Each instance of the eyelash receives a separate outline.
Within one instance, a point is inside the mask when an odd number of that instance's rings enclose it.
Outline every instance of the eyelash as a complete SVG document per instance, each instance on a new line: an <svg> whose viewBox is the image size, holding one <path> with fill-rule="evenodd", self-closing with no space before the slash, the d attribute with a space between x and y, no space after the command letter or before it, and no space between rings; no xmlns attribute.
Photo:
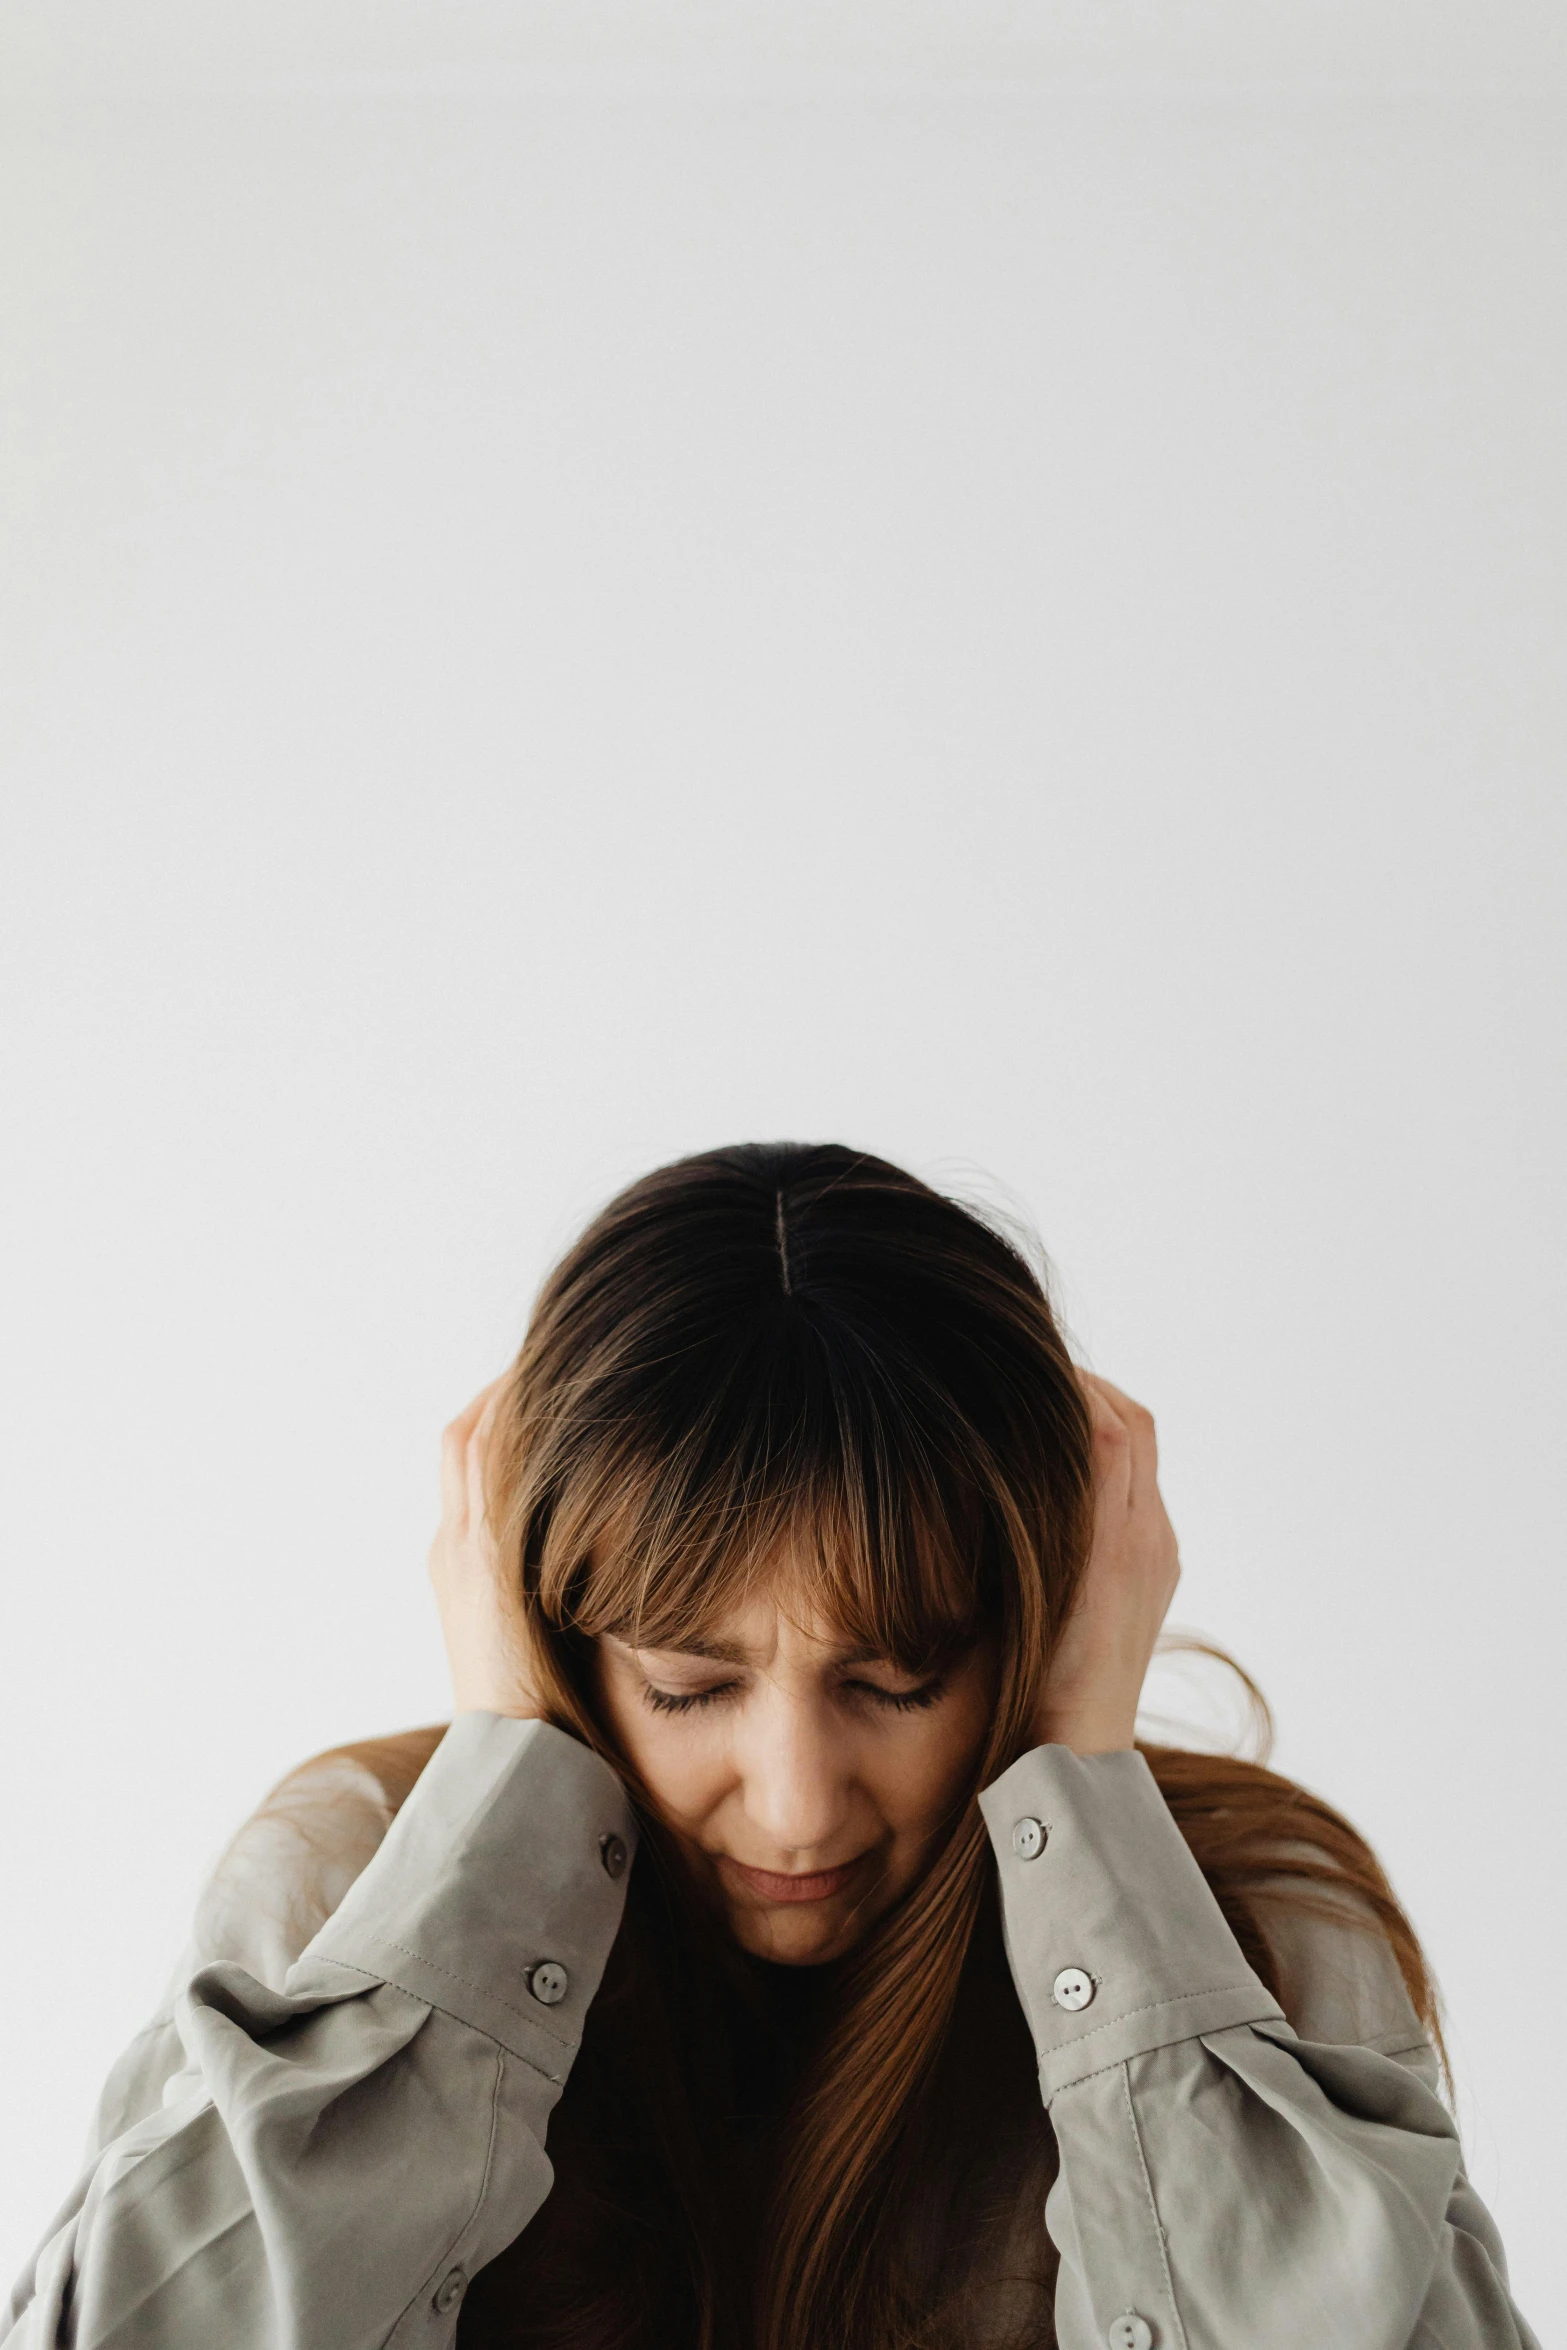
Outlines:
<svg viewBox="0 0 1567 2350"><path fill-rule="evenodd" d="M911 1712L924 1710L935 1704L944 1692L944 1680L937 1678L907 1692L889 1692L863 1682L850 1682L840 1685L869 1697L879 1706L894 1712ZM647 1685L644 1692L646 1702L653 1711L666 1714L683 1715L731 1699L740 1685L730 1682L702 1692L675 1694Z"/></svg>

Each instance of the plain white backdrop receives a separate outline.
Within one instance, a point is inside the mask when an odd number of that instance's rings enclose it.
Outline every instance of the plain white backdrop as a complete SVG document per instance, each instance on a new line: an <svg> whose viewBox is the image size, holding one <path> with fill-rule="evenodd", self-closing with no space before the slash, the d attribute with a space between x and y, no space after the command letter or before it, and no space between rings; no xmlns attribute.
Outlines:
<svg viewBox="0 0 1567 2350"><path fill-rule="evenodd" d="M1235 1648L1275 1701L1282 1764L1349 1811L1382 1851L1447 1991L1465 2137L1536 2325L1549 2324L1559 2226L1563 1479L1564 490L1565 27L1541 9L922 7L251 8L27 0L0 19L4 448L4 1531L0 2266L14 2272L69 2184L100 2075L156 1997L206 1866L265 1787L311 1750L443 1714L444 1676L424 1575L440 1425L509 1355L550 1257L622 1179L681 1151L735 1138L846 1138L1033 1217L1082 1355L1153 1405L1187 1572L1177 1615Z"/></svg>

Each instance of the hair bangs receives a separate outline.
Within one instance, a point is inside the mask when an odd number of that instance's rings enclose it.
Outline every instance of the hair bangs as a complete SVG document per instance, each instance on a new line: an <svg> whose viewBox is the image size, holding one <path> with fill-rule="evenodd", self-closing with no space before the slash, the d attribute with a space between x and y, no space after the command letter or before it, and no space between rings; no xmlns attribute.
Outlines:
<svg viewBox="0 0 1567 2350"><path fill-rule="evenodd" d="M694 1423L676 1429L660 1411L610 1412L595 1417L618 1428L616 1442L577 1449L540 1552L537 1589L545 1614L562 1628L591 1639L610 1634L638 1647L677 1648L699 1643L759 1589L836 1630L845 1642L920 1672L968 1647L996 1611L1001 1516L974 1469L984 1447L953 1445L950 1399L923 1413L866 1358L852 1365L812 1344L793 1320L757 1334L724 1365L708 1364L698 1380L703 1403Z"/></svg>

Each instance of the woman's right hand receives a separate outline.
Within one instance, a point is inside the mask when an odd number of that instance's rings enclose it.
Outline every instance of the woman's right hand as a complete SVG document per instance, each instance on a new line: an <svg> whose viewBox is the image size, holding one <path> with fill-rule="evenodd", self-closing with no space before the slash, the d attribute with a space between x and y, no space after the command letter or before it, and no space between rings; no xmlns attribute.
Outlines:
<svg viewBox="0 0 1567 2350"><path fill-rule="evenodd" d="M442 1518L429 1553L429 1567L447 1652L456 1712L487 1711L519 1718L541 1718L545 1710L535 1687L532 1643L519 1598L502 1572L486 1514L483 1465L505 1378L488 1385L444 1431L441 1458Z"/></svg>

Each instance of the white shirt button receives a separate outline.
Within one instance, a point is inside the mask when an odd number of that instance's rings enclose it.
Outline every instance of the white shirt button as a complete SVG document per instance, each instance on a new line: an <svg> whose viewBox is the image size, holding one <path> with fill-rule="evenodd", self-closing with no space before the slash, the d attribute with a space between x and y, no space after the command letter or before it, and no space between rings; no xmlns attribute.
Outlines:
<svg viewBox="0 0 1567 2350"><path fill-rule="evenodd" d="M1107 2335L1108 2350L1152 2350L1153 2334L1148 2322L1134 2311L1129 2311L1112 2322Z"/></svg>
<svg viewBox="0 0 1567 2350"><path fill-rule="evenodd" d="M545 1961L533 1967L528 1976L529 1988L536 2000L548 2007L557 2004L566 1996L569 1986L568 1970L556 1962Z"/></svg>
<svg viewBox="0 0 1567 2350"><path fill-rule="evenodd" d="M433 2307L438 2314L448 2314L462 2296L467 2281L463 2268L457 2267L448 2272L439 2285L433 2297Z"/></svg>
<svg viewBox="0 0 1567 2350"><path fill-rule="evenodd" d="M602 1864L607 1874L613 1879L618 1879L624 1870L628 1858L626 1844L617 1834L606 1834L600 1837L600 1849Z"/></svg>
<svg viewBox="0 0 1567 2350"><path fill-rule="evenodd" d="M1047 1832L1040 1820L1030 1817L1025 1817L1018 1820L1014 1826L1012 1838L1014 1849L1018 1856L1026 1862L1037 1857L1043 1849L1046 1841Z"/></svg>
<svg viewBox="0 0 1567 2350"><path fill-rule="evenodd" d="M1058 1972L1052 1987L1052 1995L1056 2004L1066 2011L1074 2012L1089 2006L1095 1995L1095 1986L1091 1977L1081 1968L1069 1967Z"/></svg>

